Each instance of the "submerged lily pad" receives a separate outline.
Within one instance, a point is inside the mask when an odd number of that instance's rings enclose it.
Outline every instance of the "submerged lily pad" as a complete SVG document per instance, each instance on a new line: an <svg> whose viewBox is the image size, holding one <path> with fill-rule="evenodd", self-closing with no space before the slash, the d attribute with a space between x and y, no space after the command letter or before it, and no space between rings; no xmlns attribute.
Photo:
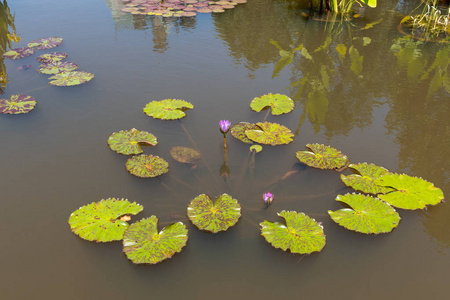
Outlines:
<svg viewBox="0 0 450 300"><path fill-rule="evenodd" d="M299 161L311 167L323 169L339 169L344 167L350 162L347 156L343 154L338 150L332 147L319 144L307 144L306 147L312 150L310 151L300 151L296 152L296 156Z"/></svg>
<svg viewBox="0 0 450 300"><path fill-rule="evenodd" d="M374 180L381 176L389 173L389 171L383 167L372 164L364 163L357 164L350 164L349 168L356 170L359 174L353 174L347 176L341 173L341 180L348 186L356 190L361 191L365 193L378 194L383 194L393 190L392 188L380 186L375 184Z"/></svg>
<svg viewBox="0 0 450 300"><path fill-rule="evenodd" d="M189 205L188 204L187 213L189 218L199 229L215 233L226 230L230 227L236 224L241 215L241 208L237 200L232 198L230 195L224 193L216 199L215 204L208 195L202 194L193 199Z"/></svg>
<svg viewBox="0 0 450 300"><path fill-rule="evenodd" d="M67 53L61 52L54 52L50 53L42 54L35 59L41 63L46 63L60 61L67 57L68 55Z"/></svg>
<svg viewBox="0 0 450 300"><path fill-rule="evenodd" d="M27 113L32 110L35 106L37 102L36 102L35 98L32 97L27 95L12 95L11 94L10 99L0 99L0 113L7 114L22 114Z"/></svg>
<svg viewBox="0 0 450 300"><path fill-rule="evenodd" d="M255 124L251 123L243 122L239 122L241 123L234 124L231 128L231 135L237 139L241 140L242 142L251 144L254 142L248 138L245 134L246 129L247 130L261 130L261 128Z"/></svg>
<svg viewBox="0 0 450 300"><path fill-rule="evenodd" d="M23 47L22 48L18 48L12 49L3 53L3 57L15 60L16 59L27 57L33 54L35 50L33 48Z"/></svg>
<svg viewBox="0 0 450 300"><path fill-rule="evenodd" d="M56 47L60 45L63 41L63 39L59 37L50 37L46 38L43 38L37 39L28 43L27 46L28 47L34 47L38 50L48 49Z"/></svg>
<svg viewBox="0 0 450 300"><path fill-rule="evenodd" d="M285 219L286 225L276 222L264 221L260 223L262 236L275 248L279 248L285 251L289 249L291 253L308 254L316 251L318 252L322 250L326 243L326 238L322 226L313 219L303 213L298 213L294 211L283 211L277 214Z"/></svg>
<svg viewBox="0 0 450 300"><path fill-rule="evenodd" d="M159 232L157 227L158 219L154 215L149 218L143 219L129 226L123 237L123 251L130 260L136 264L155 264L173 256L175 254L181 251L186 244L188 239L188 232L184 224L180 222L168 225Z"/></svg>
<svg viewBox="0 0 450 300"><path fill-rule="evenodd" d="M431 183L421 178L411 176L404 174L388 174L380 177L375 180L375 183L379 185L396 189L392 192L384 195L379 195L378 197L392 205L399 208L412 210L425 208L428 205L436 205L443 201L444 197L442 190L436 187Z"/></svg>
<svg viewBox="0 0 450 300"><path fill-rule="evenodd" d="M50 82L49 83L56 86L72 86L77 85L88 82L89 81L94 78L94 74L82 71L68 71L70 72L65 72L59 73L50 77L49 78Z"/></svg>
<svg viewBox="0 0 450 300"><path fill-rule="evenodd" d="M173 158L174 159L179 162L184 163L195 164L196 161L200 159L200 157L201 157L199 152L191 148L179 146L175 146L170 149L170 153Z"/></svg>
<svg viewBox="0 0 450 300"><path fill-rule="evenodd" d="M131 203L125 199L109 198L105 200L103 199L99 202L95 202L81 207L70 215L69 221L68 221L72 231L85 240L100 242L105 242L121 240L125 232L129 225L125 220L130 218L121 218L124 216L131 215L135 215L143 210L143 207L135 202Z"/></svg>
<svg viewBox="0 0 450 300"><path fill-rule="evenodd" d="M251 101L250 106L253 110L259 112L267 107L272 107L272 115L279 115L291 112L294 108L294 103L292 99L285 95L281 94L274 94L270 93L265 95L255 98Z"/></svg>
<svg viewBox="0 0 450 300"><path fill-rule="evenodd" d="M147 104L143 109L146 114L154 118L166 120L173 120L182 118L186 116L185 111L193 108L192 104L186 101L177 99L165 99L160 101L153 101Z"/></svg>
<svg viewBox="0 0 450 300"><path fill-rule="evenodd" d="M336 200L346 204L350 206L350 208L346 208L335 211L334 212L330 210L328 212L331 218L338 224L348 229L362 233L369 234L375 234L391 232L400 223L400 216L390 205L377 198L360 194L354 194L338 195Z"/></svg>
<svg viewBox="0 0 450 300"><path fill-rule="evenodd" d="M274 145L287 144L293 141L293 134L290 129L282 125L276 123L264 122L258 122L256 125L260 127L260 129L245 130L245 135L251 140L258 143Z"/></svg>
<svg viewBox="0 0 450 300"><path fill-rule="evenodd" d="M126 163L126 169L132 174L138 177L145 178L155 177L166 173L169 171L169 167L168 162L161 158L157 156L149 155L138 155L140 156L135 156L128 159Z"/></svg>
<svg viewBox="0 0 450 300"><path fill-rule="evenodd" d="M146 145L153 146L157 145L157 138L152 134L145 131L141 131L134 128L133 129L116 132L111 135L108 140L108 146L114 151L118 153L126 155L139 154L143 152L143 151L139 144L141 143Z"/></svg>
<svg viewBox="0 0 450 300"><path fill-rule="evenodd" d="M57 74L63 72L73 71L78 69L78 65L74 63L66 61L53 61L55 62L51 62L41 65L39 69L37 69L38 72L44 74L50 75Z"/></svg>

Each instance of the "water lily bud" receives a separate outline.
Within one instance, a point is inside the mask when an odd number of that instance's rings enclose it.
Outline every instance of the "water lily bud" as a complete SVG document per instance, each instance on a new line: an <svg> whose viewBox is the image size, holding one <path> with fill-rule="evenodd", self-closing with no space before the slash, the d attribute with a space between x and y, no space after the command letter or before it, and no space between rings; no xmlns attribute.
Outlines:
<svg viewBox="0 0 450 300"><path fill-rule="evenodd" d="M263 194L263 203L268 206L268 205L272 204L274 196L272 193L268 192Z"/></svg>
<svg viewBox="0 0 450 300"><path fill-rule="evenodd" d="M220 131L224 134L225 134L229 131L231 124L232 123L228 120L223 120L219 121L219 123Z"/></svg>

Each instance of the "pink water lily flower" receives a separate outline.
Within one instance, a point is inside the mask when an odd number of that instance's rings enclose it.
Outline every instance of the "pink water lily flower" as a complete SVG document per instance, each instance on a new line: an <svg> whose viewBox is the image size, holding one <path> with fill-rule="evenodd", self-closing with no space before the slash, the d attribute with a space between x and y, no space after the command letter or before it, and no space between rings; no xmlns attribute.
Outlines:
<svg viewBox="0 0 450 300"><path fill-rule="evenodd" d="M268 205L272 204L274 196L272 193L268 192L263 194L263 203L267 205Z"/></svg>
<svg viewBox="0 0 450 300"><path fill-rule="evenodd" d="M225 134L229 131L231 124L232 123L228 120L220 120L219 123L220 131L224 134Z"/></svg>

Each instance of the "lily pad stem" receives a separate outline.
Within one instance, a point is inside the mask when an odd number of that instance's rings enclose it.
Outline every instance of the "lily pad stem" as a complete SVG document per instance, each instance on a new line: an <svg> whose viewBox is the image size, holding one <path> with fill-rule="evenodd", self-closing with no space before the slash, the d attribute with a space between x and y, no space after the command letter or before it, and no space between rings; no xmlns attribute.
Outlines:
<svg viewBox="0 0 450 300"><path fill-rule="evenodd" d="M270 112L270 109L267 109L267 112L265 116L263 122L262 120L263 123L266 122L266 118L267 119Z"/></svg>

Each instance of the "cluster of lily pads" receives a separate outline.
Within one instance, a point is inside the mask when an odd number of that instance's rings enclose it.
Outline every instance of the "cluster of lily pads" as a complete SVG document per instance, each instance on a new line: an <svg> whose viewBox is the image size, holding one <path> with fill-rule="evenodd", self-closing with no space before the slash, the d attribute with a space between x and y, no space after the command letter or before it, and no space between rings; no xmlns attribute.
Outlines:
<svg viewBox="0 0 450 300"><path fill-rule="evenodd" d="M192 17L197 15L197 13L220 13L225 11L225 9L232 9L238 4L246 3L248 0L221 0L217 1L201 0L121 0L126 3L124 8L121 9L122 11L132 13L130 14L151 15L159 15L163 17Z"/></svg>
<svg viewBox="0 0 450 300"><path fill-rule="evenodd" d="M427 205L435 205L443 201L444 196L441 190L423 179L403 174L392 173L383 167L367 163L350 164L349 158L338 150L329 146L318 144L306 144L309 150L297 151L295 155L300 162L310 167L341 171L349 167L354 173L350 175L341 174L342 183L362 193L349 193L337 196L336 200L344 204L347 208L327 212L334 222L347 229L366 234L390 233L400 223L400 216L394 208L413 210L426 208ZM99 242L123 240L123 251L133 263L154 264L171 257L185 246L188 238L188 232L184 224L179 222L167 226L158 232L156 215L130 225L126 222L143 209L141 205L123 200L111 198L84 206L71 214L69 221L72 231L84 239ZM286 221L282 223L264 220L260 224L261 234L273 247L299 254L308 254L321 251L327 242L322 224L301 212L283 210L277 214ZM116 152L127 155L136 155L127 160L126 167L131 174L141 177L154 177L168 172L168 163L159 157L143 154L140 145L157 145L157 138L150 133L131 129L114 133L108 139L108 146ZM214 202L208 195L202 194L192 200L187 208L187 215L193 224L201 230L213 233L224 231L236 224L241 216L241 207L237 200L227 194L222 194ZM265 122L252 123L242 122L232 125L228 120L221 120L219 124L220 130L225 136L231 125L231 132L234 137L245 143L256 143L270 145L288 144L293 141L293 134L288 128L280 124ZM166 99L159 101L152 101L145 106L144 111L149 116L164 120L176 120L186 116L185 111L193 108L192 104L184 100ZM268 109L275 115L292 112L295 103L288 96L280 94L268 94L253 99L249 105L256 112ZM170 150L172 157L181 162L193 163L200 158L200 154L193 149L179 146ZM268 207L275 197L268 191L263 196L263 201ZM254 144L250 149L256 153L262 150L262 146Z"/></svg>

